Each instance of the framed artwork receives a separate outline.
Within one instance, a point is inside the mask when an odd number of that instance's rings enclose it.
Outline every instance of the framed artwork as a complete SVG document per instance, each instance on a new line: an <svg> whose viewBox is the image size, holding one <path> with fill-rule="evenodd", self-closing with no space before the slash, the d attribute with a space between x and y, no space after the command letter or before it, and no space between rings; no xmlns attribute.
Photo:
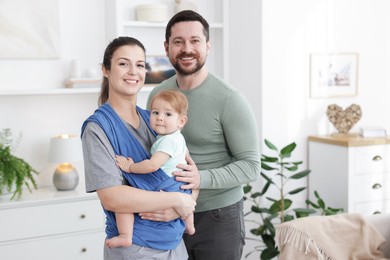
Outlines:
<svg viewBox="0 0 390 260"><path fill-rule="evenodd" d="M60 58L60 43L59 0L0 0L0 19L1 23L0 32L0 59L35 59Z"/></svg>
<svg viewBox="0 0 390 260"><path fill-rule="evenodd" d="M145 84L152 85L158 84L174 75L175 71L173 67L170 62L168 57L161 55L153 55L151 56L147 56L146 59L146 73Z"/></svg>
<svg viewBox="0 0 390 260"><path fill-rule="evenodd" d="M358 53L314 53L310 55L310 98L317 98L342 97L357 96L357 83L358 61Z"/></svg>

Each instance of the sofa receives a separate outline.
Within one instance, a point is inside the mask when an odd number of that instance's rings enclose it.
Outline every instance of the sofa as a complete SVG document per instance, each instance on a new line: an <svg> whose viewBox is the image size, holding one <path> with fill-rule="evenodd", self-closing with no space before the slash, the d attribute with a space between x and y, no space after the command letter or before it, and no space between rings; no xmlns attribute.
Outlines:
<svg viewBox="0 0 390 260"><path fill-rule="evenodd" d="M331 216L313 216L297 219L277 225L276 230L275 240L280 251L279 260L290 260L294 259L305 260L344 260L349 259L353 260L368 259L390 259L390 214L382 214L367 216L355 213L347 213Z"/></svg>
<svg viewBox="0 0 390 260"><path fill-rule="evenodd" d="M367 216L366 217L366 218L376 229L383 237L386 241L381 245L379 249L382 251L385 257L390 259L390 213L385 213L387 214L378 214Z"/></svg>

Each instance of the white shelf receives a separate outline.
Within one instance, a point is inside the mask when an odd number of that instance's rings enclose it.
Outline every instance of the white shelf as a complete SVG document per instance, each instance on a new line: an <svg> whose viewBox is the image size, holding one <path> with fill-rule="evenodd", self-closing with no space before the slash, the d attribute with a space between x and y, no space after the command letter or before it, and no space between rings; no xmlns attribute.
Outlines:
<svg viewBox="0 0 390 260"><path fill-rule="evenodd" d="M160 28L165 28L166 24L167 23L156 22L152 22L134 21L123 21L123 26L128 27L143 27Z"/></svg>
<svg viewBox="0 0 390 260"><path fill-rule="evenodd" d="M166 24L167 23L157 22L153 22L135 21L123 21L122 25L125 27L130 27L149 28L164 28L165 30ZM211 29L215 28L216 29L221 29L223 28L223 24L221 23L211 23L209 25Z"/></svg>
<svg viewBox="0 0 390 260"><path fill-rule="evenodd" d="M137 6L143 4L144 0L105 0L106 4L106 8L105 12L106 18L106 37L107 41L111 41L117 37L127 35L141 40L145 46L149 55L165 55L165 50L163 44L165 37L165 29L168 22L152 22L135 20L137 19L135 10ZM211 72L229 82L230 65L229 56L229 1L223 0L217 0L213 1L205 0L197 0L196 4L198 12L208 20L210 28L210 37L213 49L207 59L207 66L210 72ZM173 7L171 2L169 6Z"/></svg>
<svg viewBox="0 0 390 260"><path fill-rule="evenodd" d="M1 90L0 88L0 96L12 96L33 95L53 95L74 94L90 94L99 93L100 91L100 87L86 87L84 88L64 88L42 89L7 89ZM144 86L141 90L140 92L150 92L153 88L155 86Z"/></svg>
<svg viewBox="0 0 390 260"><path fill-rule="evenodd" d="M100 87L89 87L87 88L64 88L42 89L8 89L0 90L0 96L9 96L28 95L52 95L73 94L78 94L93 93L97 93L100 91Z"/></svg>

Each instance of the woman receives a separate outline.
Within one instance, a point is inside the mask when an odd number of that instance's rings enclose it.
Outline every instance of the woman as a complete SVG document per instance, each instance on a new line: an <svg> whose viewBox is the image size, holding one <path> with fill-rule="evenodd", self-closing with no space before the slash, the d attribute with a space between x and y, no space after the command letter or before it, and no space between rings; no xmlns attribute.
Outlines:
<svg viewBox="0 0 390 260"><path fill-rule="evenodd" d="M195 202L190 195L176 192L155 192L142 190L129 186L123 178L122 173L115 163L115 155L118 154L138 160L142 160L148 157L150 148L155 139L155 135L149 125L149 112L136 106L137 100L137 95L144 83L146 73L145 66L145 49L141 42L131 37L121 37L114 39L107 47L104 54L102 70L104 76L99 103L100 107L84 123L82 127L82 138L84 157L86 186L87 192L97 192L106 214L106 233L108 238L118 235L114 212L133 213L156 211L173 208L183 219L193 213ZM170 260L187 259L187 253L180 234L166 222L159 222L159 228L155 228L156 222L151 224L147 230L140 224L145 222L137 215L134 225L133 245L129 247L104 248L104 259L150 259L153 255L153 259ZM170 234L168 239L164 236L158 236L158 232Z"/></svg>

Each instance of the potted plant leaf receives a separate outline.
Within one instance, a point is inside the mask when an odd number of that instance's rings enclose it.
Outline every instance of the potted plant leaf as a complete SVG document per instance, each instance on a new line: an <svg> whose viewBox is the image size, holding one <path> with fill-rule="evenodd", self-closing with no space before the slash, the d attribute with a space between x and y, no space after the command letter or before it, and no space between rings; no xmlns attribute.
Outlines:
<svg viewBox="0 0 390 260"><path fill-rule="evenodd" d="M292 196L305 190L307 187L300 187L289 190L287 183L307 177L311 170L298 171L302 161L293 161L289 158L296 147L296 143L292 143L284 147L280 150L265 138L265 144L273 153L273 155L268 155L262 154L261 161L261 174L263 185L260 191L254 191L251 183L244 186L245 199L246 203L251 203L251 207L250 211L245 213L245 220L254 224L256 227L250 230L251 236L246 238L247 239L256 241L260 243L244 257L247 257L253 253L259 252L261 260L274 259L280 254L275 242L275 225L281 223L292 220L296 218L306 217L312 214L329 215L333 215L342 212L343 209L328 207L320 196L317 191L313 191L317 202L306 200L307 208L292 208L293 203ZM277 196L271 197L270 187L275 188ZM247 218L254 215L254 219Z"/></svg>
<svg viewBox="0 0 390 260"><path fill-rule="evenodd" d="M15 140L13 140L11 130L7 128L0 131L0 195L7 193L12 193L11 200L21 197L23 192L23 187L27 187L27 189L32 193L32 188L37 189L37 185L34 177L39 173L30 166L27 162L20 158L16 157L13 153L16 147L16 144L20 141L21 135Z"/></svg>

